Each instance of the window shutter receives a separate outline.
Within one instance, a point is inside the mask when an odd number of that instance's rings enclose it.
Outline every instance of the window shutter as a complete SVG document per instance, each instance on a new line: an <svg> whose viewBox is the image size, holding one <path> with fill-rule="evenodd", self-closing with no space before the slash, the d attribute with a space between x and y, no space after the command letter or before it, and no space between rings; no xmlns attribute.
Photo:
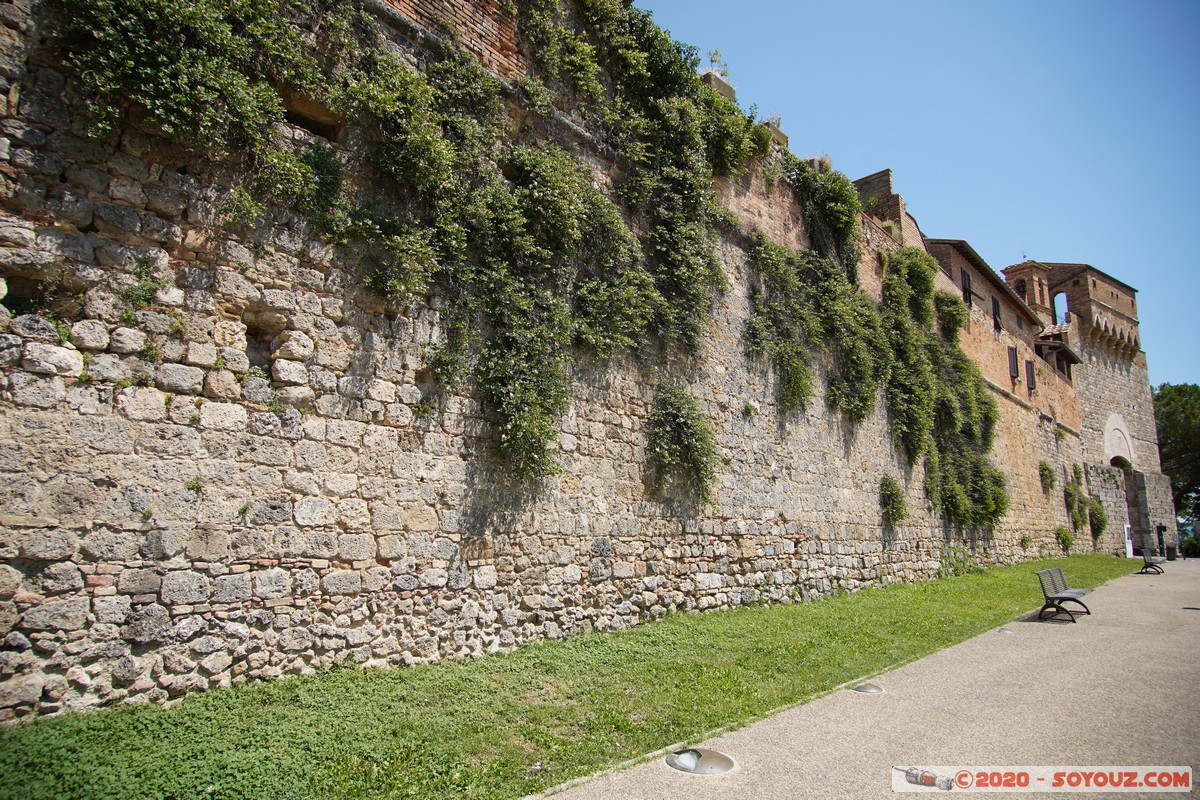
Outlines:
<svg viewBox="0 0 1200 800"><path fill-rule="evenodd" d="M1020 375L1017 350L1015 347L1008 347L1008 356L1010 377L1014 379L1019 379Z"/></svg>
<svg viewBox="0 0 1200 800"><path fill-rule="evenodd" d="M994 295L991 299L992 303L992 308L993 322L995 330L999 331L1002 329L1001 314L1001 308L999 300Z"/></svg>
<svg viewBox="0 0 1200 800"><path fill-rule="evenodd" d="M1036 389L1036 382L1034 364L1033 360L1026 360L1025 363L1027 388L1030 390Z"/></svg>
<svg viewBox="0 0 1200 800"><path fill-rule="evenodd" d="M971 275L964 269L962 272L962 293L964 302L968 307L972 307Z"/></svg>

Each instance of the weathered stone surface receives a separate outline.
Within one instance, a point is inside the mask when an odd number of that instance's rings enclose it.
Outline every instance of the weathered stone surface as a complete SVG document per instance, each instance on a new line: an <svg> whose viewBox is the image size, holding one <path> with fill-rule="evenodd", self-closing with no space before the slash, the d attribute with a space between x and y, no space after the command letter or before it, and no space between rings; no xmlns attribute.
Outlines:
<svg viewBox="0 0 1200 800"><path fill-rule="evenodd" d="M29 342L25 347L22 363L22 367L30 372L71 377L77 377L83 369L83 355L77 350L36 342Z"/></svg>
<svg viewBox="0 0 1200 800"><path fill-rule="evenodd" d="M286 570L275 568L254 573L253 579L255 596L265 599L275 599L284 597L289 595L291 591L291 576Z"/></svg>
<svg viewBox="0 0 1200 800"><path fill-rule="evenodd" d="M123 354L138 353L144 350L147 344L148 338L146 334L137 328L119 327L111 332L109 347L113 352Z"/></svg>
<svg viewBox="0 0 1200 800"><path fill-rule="evenodd" d="M129 532L102 529L91 533L83 540L81 547L82 551L88 558L96 561L117 562L129 560L135 557L140 546L138 540Z"/></svg>
<svg viewBox="0 0 1200 800"><path fill-rule="evenodd" d="M218 576L214 581L214 587L212 602L217 603L239 603L250 599L252 593L250 572L238 574Z"/></svg>
<svg viewBox="0 0 1200 800"><path fill-rule="evenodd" d="M209 580L199 573L188 571L172 571L163 576L160 591L161 602L168 605L205 603L208 599L209 591Z"/></svg>
<svg viewBox="0 0 1200 800"><path fill-rule="evenodd" d="M172 363L161 365L158 370L157 381L157 386L164 391L182 394L198 394L202 391L205 374L204 370L195 367Z"/></svg>
<svg viewBox="0 0 1200 800"><path fill-rule="evenodd" d="M241 431L245 429L248 417L245 407L232 403L209 402L201 406L199 421L201 427L207 429L231 431Z"/></svg>
<svg viewBox="0 0 1200 800"><path fill-rule="evenodd" d="M171 632L171 620L169 612L163 606L155 604L137 607L131 612L128 625L122 629L122 637L136 642L145 643L165 640Z"/></svg>
<svg viewBox="0 0 1200 800"><path fill-rule="evenodd" d="M57 344L61 341L58 330L52 322L38 315L32 314L25 314L14 317L11 321L8 332L25 340L47 344Z"/></svg>
<svg viewBox="0 0 1200 800"><path fill-rule="evenodd" d="M205 375L203 392L205 396L217 400L237 400L241 395L241 386L233 372L226 370L212 370Z"/></svg>
<svg viewBox="0 0 1200 800"><path fill-rule="evenodd" d="M249 360L245 352L239 349L231 347L222 347L219 352L220 358L224 361L225 369L236 374L247 372L250 368Z"/></svg>
<svg viewBox="0 0 1200 800"><path fill-rule="evenodd" d="M346 534L338 537L338 545L341 558L348 561L356 561L373 560L375 556L376 545L374 536L369 534Z"/></svg>
<svg viewBox="0 0 1200 800"><path fill-rule="evenodd" d="M113 595L109 596L97 597L93 600L93 607L97 622L109 624L122 625L127 621L131 610L131 601L129 597L120 595Z"/></svg>
<svg viewBox="0 0 1200 800"><path fill-rule="evenodd" d="M361 588L361 577L356 570L335 570L324 576L321 580L321 585L324 592L331 595L344 595L357 594Z"/></svg>
<svg viewBox="0 0 1200 800"><path fill-rule="evenodd" d="M78 538L73 532L65 529L28 528L13 533L10 541L19 546L20 556L25 559L47 561L53 561L73 558L78 548Z"/></svg>
<svg viewBox="0 0 1200 800"><path fill-rule="evenodd" d="M304 365L295 361L277 360L272 365L272 375L275 381L283 384L294 385L308 384L308 372Z"/></svg>
<svg viewBox="0 0 1200 800"><path fill-rule="evenodd" d="M22 650L23 648L19 647L23 638L20 633L14 634L21 638L15 640L9 645L8 637L20 618L20 613L15 603L7 600L0 600L0 636L5 637L5 644Z"/></svg>
<svg viewBox="0 0 1200 800"><path fill-rule="evenodd" d="M314 343L310 337L300 331L284 331L275 338L272 343L272 359L284 359L303 362L312 357L315 351Z"/></svg>
<svg viewBox="0 0 1200 800"><path fill-rule="evenodd" d="M107 325L99 320L82 320L72 325L70 342L82 350L92 350L99 351L107 348L110 340Z"/></svg>
<svg viewBox="0 0 1200 800"><path fill-rule="evenodd" d="M83 589L84 585L82 574L78 567L74 563L64 561L52 564L46 567L38 578L44 594L51 595L70 593Z"/></svg>
<svg viewBox="0 0 1200 800"><path fill-rule="evenodd" d="M118 590L124 593L135 595L157 593L162 584L162 577L154 569L128 569L120 573L117 582Z"/></svg>
<svg viewBox="0 0 1200 800"><path fill-rule="evenodd" d="M303 497L296 501L294 508L294 516L296 524L305 527L325 526L334 524L337 518L335 505L329 499L318 497Z"/></svg>
<svg viewBox="0 0 1200 800"><path fill-rule="evenodd" d="M24 705L32 705L40 700L45 682L44 677L40 674L16 676L0 682L0 707L9 708Z"/></svg>
<svg viewBox="0 0 1200 800"><path fill-rule="evenodd" d="M32 630L60 630L65 631L78 630L84 627L89 607L89 600L85 597L77 597L64 600L43 603L29 608L23 614L20 623L22 627Z"/></svg>
<svg viewBox="0 0 1200 800"><path fill-rule="evenodd" d="M22 574L11 566L5 564L0 566L0 599L4 599L11 598L21 587L23 580Z"/></svg>
<svg viewBox="0 0 1200 800"><path fill-rule="evenodd" d="M146 387L132 387L122 391L117 397L117 406L129 419L133 420L151 422L163 421L167 419L167 404L168 398L166 394L154 388Z"/></svg>
<svg viewBox="0 0 1200 800"><path fill-rule="evenodd" d="M14 402L18 405L46 409L53 408L66 398L66 387L61 377L45 377L19 372L12 374L9 380L9 388Z"/></svg>

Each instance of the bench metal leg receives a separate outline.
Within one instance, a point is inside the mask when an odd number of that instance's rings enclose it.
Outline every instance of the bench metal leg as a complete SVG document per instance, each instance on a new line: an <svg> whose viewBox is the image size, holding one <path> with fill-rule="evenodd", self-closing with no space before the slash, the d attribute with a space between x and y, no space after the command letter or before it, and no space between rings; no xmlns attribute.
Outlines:
<svg viewBox="0 0 1200 800"><path fill-rule="evenodd" d="M1090 609L1081 601L1077 599L1072 598L1068 598L1061 601L1062 602L1071 602L1076 603L1083 608L1083 612L1073 612L1076 613L1081 613L1090 614Z"/></svg>
<svg viewBox="0 0 1200 800"><path fill-rule="evenodd" d="M1077 621L1073 613L1058 603L1047 602L1039 612L1038 620L1042 620L1044 615L1047 610L1054 609L1054 613L1050 616L1055 616L1060 613L1065 613L1073 623Z"/></svg>
<svg viewBox="0 0 1200 800"><path fill-rule="evenodd" d="M1157 564L1145 564L1138 574L1164 574L1162 567Z"/></svg>

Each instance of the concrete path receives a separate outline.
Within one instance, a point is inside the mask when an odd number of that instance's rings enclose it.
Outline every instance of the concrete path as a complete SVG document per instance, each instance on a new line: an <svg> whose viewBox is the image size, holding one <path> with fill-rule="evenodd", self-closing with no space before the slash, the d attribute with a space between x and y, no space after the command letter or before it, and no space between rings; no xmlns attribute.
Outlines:
<svg viewBox="0 0 1200 800"><path fill-rule="evenodd" d="M837 798L893 798L893 766L930 765L1026 766L1055 765L1200 766L1200 560L1167 562L1165 575L1132 575L1110 582L1084 599L1093 612L1075 624L1019 620L1005 626L1011 635L995 630L870 680L885 692L871 696L843 690L702 744L733 757L736 769L719 776L694 776L669 768L661 757L626 770L593 778L553 795L554 800L663 800ZM1200 774L1193 777L1193 796L1200 796ZM1092 794L1085 797L1134 797L1138 794ZM1146 793L1146 797L1171 798L1182 794Z"/></svg>

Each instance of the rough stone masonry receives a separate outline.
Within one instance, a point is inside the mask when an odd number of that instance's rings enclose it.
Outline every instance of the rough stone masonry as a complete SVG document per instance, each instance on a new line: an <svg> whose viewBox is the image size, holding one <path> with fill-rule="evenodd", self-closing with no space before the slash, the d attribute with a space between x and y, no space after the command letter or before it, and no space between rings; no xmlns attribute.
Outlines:
<svg viewBox="0 0 1200 800"><path fill-rule="evenodd" d="M1029 407L1003 401L998 462L1009 472L1014 511L997 530L958 541L926 510L920 469L906 469L879 414L850 431L818 396L798 418L780 418L769 373L745 359L743 331L749 310L745 244L734 235L720 242L720 257L730 284L715 313L691 388L714 427L722 458L715 504L701 508L651 497L644 470L647 413L658 378L630 361L599 369L580 361L559 436L563 473L536 492L514 490L486 459L491 432L477 398L465 392L432 404L427 348L445 340L436 302L391 311L361 289L362 271L314 236L297 214L273 208L270 223L248 231L218 225L218 205L236 181L236 164L202 160L136 126L104 141L84 135L77 84L42 46L28 1L0 5L0 372L0 721L124 702L166 702L192 691L324 669L338 662L380 667L491 653L540 639L625 627L675 611L819 598L836 591L934 577L948 552L999 562L1048 552L1065 512L1036 486L1039 456L1060 467L1080 459L1078 433L1057 438ZM802 219L755 174L720 191L748 228L778 226L803 245ZM912 518L895 529L882 525L877 486L883 472L903 476ZM18 313L25 301L50 293L59 301L56 313ZM485 63L519 64L507 43ZM314 134L286 124L275 135L308 141ZM144 307L130 308L131 290L152 295ZM897 246L877 229L873 246ZM493 3L478 3L490 15L506 13Z"/></svg>

